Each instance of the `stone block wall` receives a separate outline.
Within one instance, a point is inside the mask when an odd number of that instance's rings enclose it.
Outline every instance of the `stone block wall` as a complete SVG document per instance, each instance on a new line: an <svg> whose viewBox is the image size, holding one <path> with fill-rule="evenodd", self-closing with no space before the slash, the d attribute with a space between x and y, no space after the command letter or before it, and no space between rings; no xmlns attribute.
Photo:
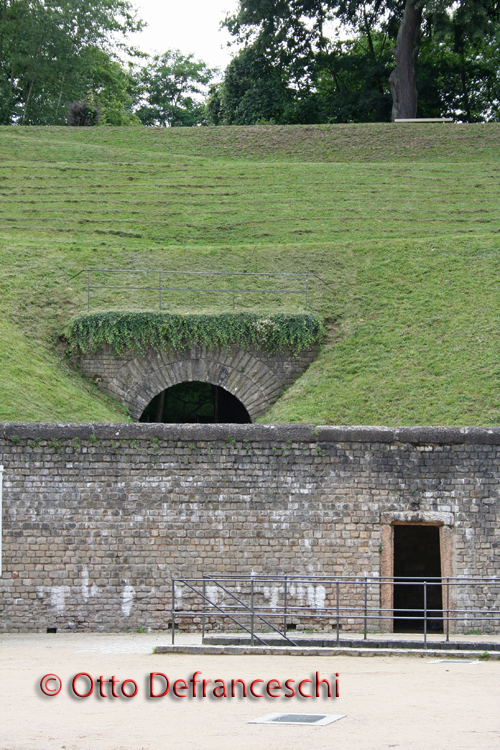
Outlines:
<svg viewBox="0 0 500 750"><path fill-rule="evenodd" d="M129 351L118 357L108 346L92 354L79 355L75 360L84 373L96 381L99 387L123 403L133 419L138 420L146 407L159 392L183 382L194 381L205 382L220 386L234 395L243 403L253 421L262 414L276 401L284 389L292 383L311 363L317 355L318 347L304 350L295 356L288 351L270 355L259 349L244 351L234 346L227 351L223 349L208 350L204 347L194 347L183 352L159 352L152 350L139 354Z"/></svg>
<svg viewBox="0 0 500 750"><path fill-rule="evenodd" d="M249 425L134 425L0 424L0 454L4 468L3 507L3 569L0 581L0 626L3 631L43 631L54 627L62 631L133 631L141 628L166 629L169 621L172 577L200 577L203 573L224 574L279 573L336 576L391 575L391 530L396 522L440 524L444 575L498 576L500 572L500 429L336 427ZM458 604L485 606L487 593L473 589L461 591ZM370 590L370 601L376 602L379 592Z"/></svg>

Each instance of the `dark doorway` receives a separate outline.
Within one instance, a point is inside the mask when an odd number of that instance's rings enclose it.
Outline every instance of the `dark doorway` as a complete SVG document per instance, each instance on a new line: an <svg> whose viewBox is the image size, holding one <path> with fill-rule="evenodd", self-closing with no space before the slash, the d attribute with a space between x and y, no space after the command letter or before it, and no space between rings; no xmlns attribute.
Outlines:
<svg viewBox="0 0 500 750"><path fill-rule="evenodd" d="M427 628L429 632L443 632L442 609L442 592L441 581L431 581L441 576L440 534L438 525L394 525L394 578L403 578L402 582L395 582L394 591L394 632L422 632L424 628L424 589L423 580L427 581L426 589L427 597Z"/></svg>
<svg viewBox="0 0 500 750"><path fill-rule="evenodd" d="M207 383L194 381L179 384L163 391L154 398L146 408L139 421L144 422L181 423L250 423L251 419L244 405L234 396L223 388Z"/></svg>

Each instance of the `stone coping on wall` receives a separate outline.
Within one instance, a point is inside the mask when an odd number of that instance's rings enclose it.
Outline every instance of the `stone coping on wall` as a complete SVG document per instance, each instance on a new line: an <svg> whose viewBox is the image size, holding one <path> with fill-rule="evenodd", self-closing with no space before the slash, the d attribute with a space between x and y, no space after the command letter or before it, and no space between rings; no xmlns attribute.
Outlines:
<svg viewBox="0 0 500 750"><path fill-rule="evenodd" d="M123 439L146 440L209 441L231 440L255 442L269 441L278 442L341 443L398 443L424 445L476 444L481 445L500 445L500 427L455 427L433 426L398 427L372 426L320 426L296 424L280 424L276 425L256 424L159 424L133 423L37 423L5 422L0 424L0 436L9 439L74 439L89 440L92 435L103 440Z"/></svg>

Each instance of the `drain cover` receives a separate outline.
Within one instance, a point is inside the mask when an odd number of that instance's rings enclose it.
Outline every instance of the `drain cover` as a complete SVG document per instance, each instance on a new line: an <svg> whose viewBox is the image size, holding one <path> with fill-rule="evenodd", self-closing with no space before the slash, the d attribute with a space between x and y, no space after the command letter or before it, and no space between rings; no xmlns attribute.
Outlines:
<svg viewBox="0 0 500 750"><path fill-rule="evenodd" d="M247 723L272 724L300 724L305 725L324 726L344 717L344 715L306 714L280 713L272 713L251 721Z"/></svg>

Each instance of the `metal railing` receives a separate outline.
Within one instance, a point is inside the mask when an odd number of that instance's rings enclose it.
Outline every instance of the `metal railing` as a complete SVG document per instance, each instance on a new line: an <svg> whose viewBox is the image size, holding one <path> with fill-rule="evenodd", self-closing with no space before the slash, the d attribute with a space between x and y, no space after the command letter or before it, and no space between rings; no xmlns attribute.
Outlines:
<svg viewBox="0 0 500 750"><path fill-rule="evenodd" d="M174 645L177 618L194 618L201 622L204 637L208 619L219 618L228 621L250 635L251 644L259 643L268 646L263 628L289 645L297 645L289 636L290 618L304 622L309 620L334 622L338 645L342 621L348 621L350 628L358 621L362 626L363 640L368 640L370 623L385 627L383 632L390 632L395 628L397 632L423 632L423 647L427 648L428 633L442 633L447 643L457 623L465 623L465 627L475 629L487 623L500 623L500 578L458 577L421 578L413 577L343 576L334 578L324 576L266 575L246 576L233 575L219 576L205 574L202 578L172 578L171 630ZM409 603L394 607L394 595L402 587L412 587ZM192 608L176 607L176 600L185 603L188 598ZM480 606L474 606L474 601L480 602ZM415 607L415 598L420 599Z"/></svg>
<svg viewBox="0 0 500 750"><path fill-rule="evenodd" d="M160 312L164 306L164 293L167 292L226 293L232 296L232 308L235 309L237 294L281 294L300 295L304 296L304 310L308 309L309 273L273 272L249 272L185 271L135 269L114 269L94 268L92 269L83 269L70 279L75 278L84 273L87 279L87 311L90 312L91 290L128 290L153 291L158 294L158 305ZM236 286L237 277L289 277L300 277L304 279L304 286L300 289L293 289L241 288L239 284ZM151 274L158 278L158 283L153 286L149 285L141 286L101 284L91 284L91 275L96 273L117 274ZM165 279L174 276L205 276L229 277L232 283L228 286L207 287L201 286L183 286L165 285Z"/></svg>

